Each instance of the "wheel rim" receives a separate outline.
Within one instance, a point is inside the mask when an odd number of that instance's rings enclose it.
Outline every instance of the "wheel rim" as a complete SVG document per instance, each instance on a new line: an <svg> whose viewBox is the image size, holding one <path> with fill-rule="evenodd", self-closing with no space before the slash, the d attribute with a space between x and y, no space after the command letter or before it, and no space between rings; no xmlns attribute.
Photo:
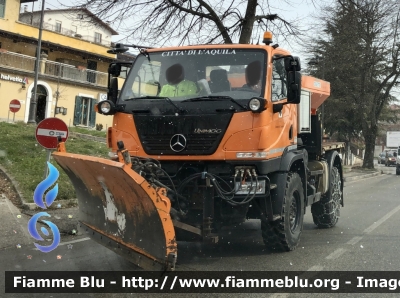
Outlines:
<svg viewBox="0 0 400 298"><path fill-rule="evenodd" d="M291 201L289 215L290 229L293 234L297 228L299 224L300 212L301 212L300 207L300 197L297 191L296 191L292 194Z"/></svg>

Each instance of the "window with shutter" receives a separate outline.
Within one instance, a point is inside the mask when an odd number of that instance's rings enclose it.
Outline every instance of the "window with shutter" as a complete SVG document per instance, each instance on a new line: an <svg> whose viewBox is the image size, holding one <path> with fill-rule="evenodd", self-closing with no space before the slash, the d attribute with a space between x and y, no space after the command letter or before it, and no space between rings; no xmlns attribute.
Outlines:
<svg viewBox="0 0 400 298"><path fill-rule="evenodd" d="M74 117L73 121L73 125L75 125L75 126L80 124L82 115L82 97L76 96L75 101Z"/></svg>
<svg viewBox="0 0 400 298"><path fill-rule="evenodd" d="M5 1L7 0L0 0L0 18L4 18L5 16L5 3L6 5Z"/></svg>
<svg viewBox="0 0 400 298"><path fill-rule="evenodd" d="M94 127L96 123L96 113L94 109L94 107L97 102L98 101L93 98L92 97L91 102L90 108L89 115L90 113L89 117L90 115L89 125L90 127Z"/></svg>
<svg viewBox="0 0 400 298"><path fill-rule="evenodd" d="M75 100L75 104L74 115L73 125L79 125L83 126L94 127L95 126L96 118L96 113L94 109L94 105L98 102L93 98L82 97L76 96Z"/></svg>

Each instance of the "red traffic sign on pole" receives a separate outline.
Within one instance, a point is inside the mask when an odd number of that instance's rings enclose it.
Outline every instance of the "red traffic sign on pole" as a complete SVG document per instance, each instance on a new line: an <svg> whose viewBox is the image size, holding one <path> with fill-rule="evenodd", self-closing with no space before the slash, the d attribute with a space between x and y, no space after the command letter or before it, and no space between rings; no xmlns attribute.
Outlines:
<svg viewBox="0 0 400 298"><path fill-rule="evenodd" d="M11 112L15 113L19 111L21 107L21 104L19 100L15 99L14 99L10 101L9 108Z"/></svg>
<svg viewBox="0 0 400 298"><path fill-rule="evenodd" d="M63 142L66 142L68 135L68 128L65 122L58 118L46 118L40 122L37 126L36 131L36 139L40 145L47 149L56 149L58 144L58 136L60 136Z"/></svg>

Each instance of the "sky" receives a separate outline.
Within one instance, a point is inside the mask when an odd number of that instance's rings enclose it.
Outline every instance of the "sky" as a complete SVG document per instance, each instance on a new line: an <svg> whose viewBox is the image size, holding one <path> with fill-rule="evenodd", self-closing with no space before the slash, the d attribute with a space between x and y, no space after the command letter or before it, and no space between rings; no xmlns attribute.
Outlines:
<svg viewBox="0 0 400 298"><path fill-rule="evenodd" d="M318 7L314 7L326 0L290 0L290 5L280 0L271 0L269 1L271 8L271 13L276 13L281 17L288 21L294 22L302 27L302 29L308 30L314 27L311 15L318 12ZM278 39L279 45L291 51L293 55L298 55L301 59L305 59L304 54L306 50L298 41L290 40L286 42ZM74 0L45 0L45 9L59 9L66 8L62 5L71 6L77 2ZM120 35L111 37L113 42L127 42L126 38L120 33ZM40 10L42 6L42 0L40 0L33 3L33 7L35 11ZM27 3L28 12L32 10L32 3ZM111 27L118 32L118 28L110 24ZM260 31L260 37L262 40L262 31ZM130 40L129 43L135 43L134 41ZM244 13L245 7L243 7L243 15ZM276 38L272 40L276 43ZM23 4L22 9L25 4Z"/></svg>

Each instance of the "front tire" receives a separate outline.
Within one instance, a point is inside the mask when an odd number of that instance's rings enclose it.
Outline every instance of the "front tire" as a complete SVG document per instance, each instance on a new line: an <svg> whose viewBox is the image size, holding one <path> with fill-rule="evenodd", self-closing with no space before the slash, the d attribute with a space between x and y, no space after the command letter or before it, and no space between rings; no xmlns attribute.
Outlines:
<svg viewBox="0 0 400 298"><path fill-rule="evenodd" d="M265 245L269 248L281 251L293 251L298 245L303 227L304 211L304 196L302 180L297 173L290 172L287 177L287 179L283 201L282 212L283 215L281 219L272 222L262 221L261 223L262 235Z"/></svg>
<svg viewBox="0 0 400 298"><path fill-rule="evenodd" d="M340 209L342 197L341 184L341 179L340 175L339 170L335 165L331 170L330 185L327 193L321 197L321 200L311 205L311 210L312 214L314 223L320 228L330 228L336 225L340 217Z"/></svg>

